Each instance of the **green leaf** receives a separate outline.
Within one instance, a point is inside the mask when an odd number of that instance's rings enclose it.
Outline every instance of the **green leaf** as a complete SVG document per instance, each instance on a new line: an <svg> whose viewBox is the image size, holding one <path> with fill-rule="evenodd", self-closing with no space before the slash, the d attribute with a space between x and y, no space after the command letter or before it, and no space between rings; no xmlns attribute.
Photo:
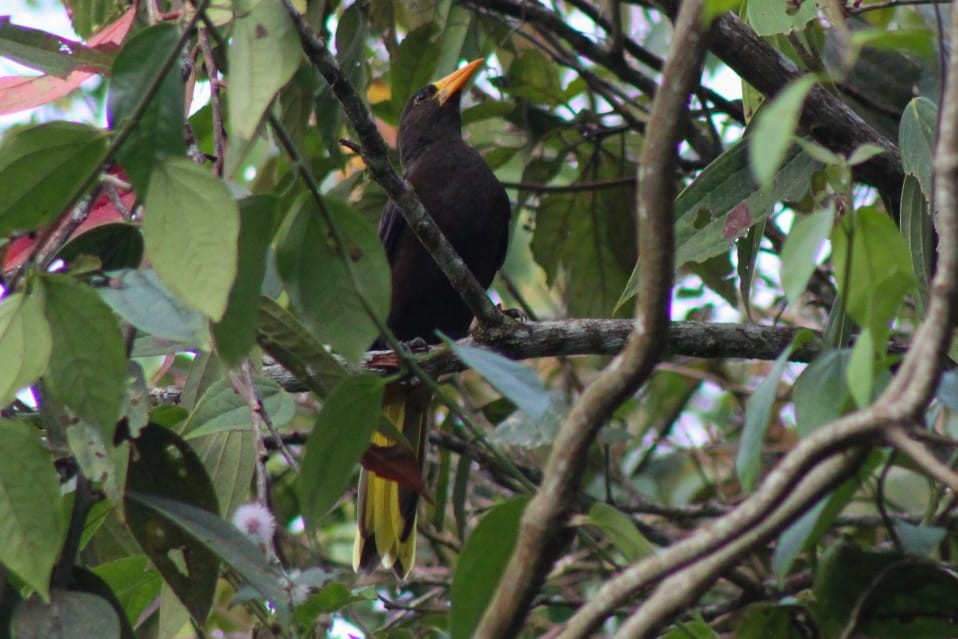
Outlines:
<svg viewBox="0 0 958 639"><path fill-rule="evenodd" d="M917 97L910 101L902 115L899 127L899 147L901 151L903 168L906 174L916 176L926 200L931 201L933 197L933 168L932 164L937 126L937 108L933 102L923 97Z"/></svg>
<svg viewBox="0 0 958 639"><path fill-rule="evenodd" d="M143 553L119 558L96 566L93 571L106 582L126 612L128 620L132 623L136 623L140 616L160 594L162 579L157 571L151 570L148 558Z"/></svg>
<svg viewBox="0 0 958 639"><path fill-rule="evenodd" d="M929 58L935 55L937 49L936 40L934 32L928 29L905 28L889 29L882 28L856 30L851 33L851 45L855 48L868 47L887 50L897 53L906 52L911 56L919 56Z"/></svg>
<svg viewBox="0 0 958 639"><path fill-rule="evenodd" d="M369 447L371 438L380 420L384 383L381 378L371 375L347 377L326 399L309 436L299 478L299 493L302 512L310 524L315 525L342 496L364 451Z"/></svg>
<svg viewBox="0 0 958 639"><path fill-rule="evenodd" d="M928 287L931 277L935 250L931 217L928 210L928 202L922 194L918 179L911 175L906 175L903 184L901 200L900 231L905 240L917 282L918 292L916 300L920 315L924 316L924 309L928 296Z"/></svg>
<svg viewBox="0 0 958 639"><path fill-rule="evenodd" d="M597 527L606 535L611 542L625 557L627 561L631 563L654 553L654 547L641 533L629 517L614 507L602 502L596 502L590 507L589 512L584 522Z"/></svg>
<svg viewBox="0 0 958 639"><path fill-rule="evenodd" d="M336 30L335 38L336 50L336 59L359 93L364 91L367 83L366 76L367 57L366 52L366 41L369 34L369 26L367 18L367 12L361 5L353 4L343 12ZM336 110L339 111L339 105L336 103Z"/></svg>
<svg viewBox="0 0 958 639"><path fill-rule="evenodd" d="M257 2L247 14L241 14L234 23L228 51L230 96L228 119L231 134L244 140L251 140L264 114L278 92L292 77L299 65L303 55L298 34L288 14L280 2Z"/></svg>
<svg viewBox="0 0 958 639"><path fill-rule="evenodd" d="M850 396L845 372L851 355L848 350L830 350L823 353L806 368L795 382L792 394L795 405L797 430L800 436L807 436L820 426L838 417L845 412Z"/></svg>
<svg viewBox="0 0 958 639"><path fill-rule="evenodd" d="M805 612L803 608L793 606L766 604L752 604L746 608L742 617L737 623L734 639L806 639L804 620Z"/></svg>
<svg viewBox="0 0 958 639"><path fill-rule="evenodd" d="M948 533L947 529L934 526L917 526L902 520L894 520L895 530L902 544L904 551L915 556L926 556L932 553L945 538Z"/></svg>
<svg viewBox="0 0 958 639"><path fill-rule="evenodd" d="M91 288L63 275L48 274L44 276L45 314L50 327L53 344L49 367L45 376L46 390L56 399L70 408L77 416L95 426L103 433L105 442L112 442L115 428L125 401L127 382L127 371L125 347L117 321L110 309Z"/></svg>
<svg viewBox="0 0 958 639"><path fill-rule="evenodd" d="M779 34L786 34L802 30L816 15L816 6L814 2L807 0L802 1L797 11L790 11L790 5L776 0L749 0L746 5L747 20L759 36L771 36Z"/></svg>
<svg viewBox="0 0 958 639"><path fill-rule="evenodd" d="M864 207L843 218L832 233L832 260L840 293L846 300L848 314L864 329L871 329L874 344L884 346L890 323L907 294L915 290L915 282L911 267L911 259L902 237L894 223L887 214L869 207Z"/></svg>
<svg viewBox="0 0 958 639"><path fill-rule="evenodd" d="M900 556L893 553L863 550L846 543L840 543L829 548L822 557L814 576L814 595L812 611L816 624L824 636L836 636L850 626L857 635L887 639L949 639L958 635L958 622L954 615L954 603L958 598L958 580L953 573L934 563Z"/></svg>
<svg viewBox="0 0 958 639"><path fill-rule="evenodd" d="M238 246L238 272L229 296L226 310L222 319L212 326L217 352L228 366L237 365L255 344L258 301L266 268L266 255L272 233L273 216L278 206L278 198L263 195L244 199L240 203L240 230Z"/></svg>
<svg viewBox="0 0 958 639"><path fill-rule="evenodd" d="M14 131L6 136L0 146L0 193L4 194L0 202L0 235L5 236L15 231L33 230L55 220L99 166L106 154L106 138L103 132L92 127L66 122L51 122Z"/></svg>
<svg viewBox="0 0 958 639"><path fill-rule="evenodd" d="M208 350L209 336L207 320L202 314L184 304L169 291L153 269L136 270L124 269L108 273L110 286L98 289L101 297L118 315L141 331L162 339L181 343L187 348L191 347L200 350Z"/></svg>
<svg viewBox="0 0 958 639"><path fill-rule="evenodd" d="M106 599L86 592L57 590L52 593L50 602L45 604L33 599L21 602L14 614L11 631L16 638L71 639L121 639L121 624L116 612Z"/></svg>
<svg viewBox="0 0 958 639"><path fill-rule="evenodd" d="M752 283L756 272L756 266L766 225L764 220L750 227L746 236L739 239L736 244L737 254L737 270L739 278L739 290L747 318L752 321L751 300Z"/></svg>
<svg viewBox="0 0 958 639"><path fill-rule="evenodd" d="M793 564L800 554L815 547L819 540L832 526L836 518L856 494L862 484L870 480L874 471L887 459L887 454L882 451L876 451L870 454L854 476L846 480L831 494L823 498L786 529L780 536L775 548L772 564L780 584L784 584Z"/></svg>
<svg viewBox="0 0 958 639"><path fill-rule="evenodd" d="M533 102L554 106L562 103L564 99L556 65L536 49L528 48L522 51L510 66L508 71L509 91L514 96L527 98Z"/></svg>
<svg viewBox="0 0 958 639"><path fill-rule="evenodd" d="M296 211L290 215L279 236L277 248L277 266L295 309L306 324L317 337L351 362L356 362L379 334L378 327L365 307L346 268L344 257L349 260L370 310L382 321L388 313L391 285L388 265L383 248L373 227L345 203L326 199L325 204L347 244L344 253L317 207L315 201L307 194L300 201Z"/></svg>
<svg viewBox="0 0 958 639"><path fill-rule="evenodd" d="M16 25L9 21L9 16L0 22L0 55L23 65L63 79L75 70L91 71L102 73L108 70L110 65L110 57L106 53L71 40L40 30Z"/></svg>
<svg viewBox="0 0 958 639"><path fill-rule="evenodd" d="M293 315L268 298L260 297L259 303L257 339L262 348L281 364L310 390L322 398L328 395L348 374L344 366L317 341Z"/></svg>
<svg viewBox="0 0 958 639"><path fill-rule="evenodd" d="M133 492L128 498L128 503L135 503L161 517L181 531L206 552L213 553L253 588L277 610L281 623L287 623L289 615L289 598L283 586L286 581L285 576L268 563L261 550L231 524L202 508L156 495L150 495Z"/></svg>
<svg viewBox="0 0 958 639"><path fill-rule="evenodd" d="M875 364L875 345L871 329L865 327L857 337L848 362L847 375L848 388L851 396L859 408L867 407L871 403L876 375Z"/></svg>
<svg viewBox="0 0 958 639"><path fill-rule="evenodd" d="M120 627L119 639L136 639L132 623L127 617L124 608L108 584L94 572L82 566L74 566L71 572L71 590L87 593L98 597L106 601L114 612L113 618L119 621ZM100 639L100 635L91 635L95 639Z"/></svg>
<svg viewBox="0 0 958 639"><path fill-rule="evenodd" d="M0 563L16 574L45 599L49 598L50 573L60 552L66 530L66 523L61 503L59 480L50 454L41 441L42 432L28 423L0 419L0 459L4 460L0 467L0 540Z"/></svg>
<svg viewBox="0 0 958 639"><path fill-rule="evenodd" d="M177 297L217 321L223 316L237 269L237 243L239 232L239 216L237 206L224 183L213 176L205 169L186 159L170 158L155 165L146 202L146 210L143 231L148 254L158 275Z"/></svg>
<svg viewBox="0 0 958 639"><path fill-rule="evenodd" d="M249 407L244 398L235 392L228 381L220 379L208 387L191 413L183 429L183 435L187 439L225 431L251 430ZM271 418L275 426L280 427L289 422L295 414L295 407L290 397L276 382L266 378L253 376L253 384L266 412Z"/></svg>
<svg viewBox="0 0 958 639"><path fill-rule="evenodd" d="M486 513L463 546L451 585L450 596L450 635L452 639L467 639L471 637L494 593L514 547L519 528L521 515L530 498L521 495L496 506Z"/></svg>
<svg viewBox="0 0 958 639"><path fill-rule="evenodd" d="M34 382L46 369L52 350L52 339L49 326L44 316L42 298L35 292L28 295L17 292L9 295L0 301L0 361L5 363L0 369L0 405L4 406L13 400L18 391Z"/></svg>
<svg viewBox="0 0 958 639"><path fill-rule="evenodd" d="M128 175L140 198L146 198L155 161L168 157L182 157L186 152L184 137L184 85L178 65L174 64L161 81L156 93L118 152L117 159ZM124 44L113 65L107 103L107 117L112 129L118 129L126 124L125 120L132 115L150 86L156 83L162 65L179 43L181 30L171 23L161 23L130 35Z"/></svg>
<svg viewBox="0 0 958 639"><path fill-rule="evenodd" d="M136 226L126 223L108 223L90 230L69 241L57 254L58 258L64 260L67 264L71 264L82 256L92 256L99 259L101 270L108 271L129 268L137 268L142 261L144 249L142 234Z"/></svg>
<svg viewBox="0 0 958 639"><path fill-rule="evenodd" d="M460 360L478 373L492 386L534 420L538 420L545 416L553 399L551 395L536 373L525 365L484 349L457 344L447 338L445 341Z"/></svg>
<svg viewBox="0 0 958 639"><path fill-rule="evenodd" d="M776 391L792 352L815 337L811 332L803 330L796 334L791 343L776 360L772 368L746 402L746 416L745 425L736 459L736 471L745 491L750 491L754 486L759 474L764 437L772 415L772 410L776 400Z"/></svg>
<svg viewBox="0 0 958 639"><path fill-rule="evenodd" d="M150 496L189 503L212 513L219 512L214 490L201 462L188 444L172 432L160 426L149 425L134 443L136 452L129 467L127 489L124 505L127 525L140 546L197 623L202 624L210 611L219 571L219 560L216 552L208 548L151 501Z"/></svg>
<svg viewBox="0 0 958 639"><path fill-rule="evenodd" d="M807 215L796 215L781 252L781 268L780 275L783 289L790 304L797 304L805 291L809 280L814 271L823 245L830 235L834 221L835 211L834 202L830 201L825 208Z"/></svg>
<svg viewBox="0 0 958 639"><path fill-rule="evenodd" d="M436 29L434 24L426 23L407 34L398 48L390 63L390 74L392 89L392 100L397 111L401 111L408 98L421 88L435 80L438 60L437 54Z"/></svg>
<svg viewBox="0 0 958 639"><path fill-rule="evenodd" d="M545 269L550 287L562 283L563 298L569 315L575 317L607 317L614 308L636 258L634 217L633 210L635 189L631 186L596 190L584 190L565 193L551 193L543 197L536 213L531 249L536 262ZM633 174L631 164L620 165L606 161L594 173L590 168L580 174L578 181L610 179Z"/></svg>
<svg viewBox="0 0 958 639"><path fill-rule="evenodd" d="M241 505L249 501L249 494L257 459L257 449L255 435L252 430L241 431L224 431L202 436L189 436L190 444L202 462L214 487L222 516L232 513Z"/></svg>
<svg viewBox="0 0 958 639"><path fill-rule="evenodd" d="M805 98L816 82L816 78L811 75L805 75L800 78L792 81L772 99L764 104L756 115L752 124L750 140L748 145L750 162L755 179L762 188L768 188L781 166L792 143Z"/></svg>
<svg viewBox="0 0 958 639"><path fill-rule="evenodd" d="M755 184L748 158L747 138L733 146L717 158L687 187L680 193L675 202L676 269L691 261L700 262L728 250L730 242L744 234L749 227L767 218L778 200L799 200L809 189L811 177L822 165L797 146L791 148L769 188L763 190ZM638 272L634 270L617 305L633 297L638 289Z"/></svg>

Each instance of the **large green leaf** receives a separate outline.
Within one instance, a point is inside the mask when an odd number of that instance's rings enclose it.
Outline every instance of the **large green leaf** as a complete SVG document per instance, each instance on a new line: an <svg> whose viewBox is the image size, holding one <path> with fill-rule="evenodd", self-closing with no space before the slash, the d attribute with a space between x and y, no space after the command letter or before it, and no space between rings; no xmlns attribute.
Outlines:
<svg viewBox="0 0 958 639"><path fill-rule="evenodd" d="M240 226L238 209L225 184L194 163L182 158L170 158L155 164L146 201L144 236L148 255L161 279L177 297L217 321L225 312L229 293L237 271L237 244Z"/></svg>
<svg viewBox="0 0 958 639"><path fill-rule="evenodd" d="M401 111L407 99L422 87L437 79L435 76L438 63L436 33L434 25L426 23L411 32L404 38L390 64L390 74L392 86L392 99L396 110Z"/></svg>
<svg viewBox="0 0 958 639"><path fill-rule="evenodd" d="M249 496L257 459L257 450L255 434L251 429L243 430L221 431L207 435L189 437L190 444L204 465L213 485L220 507L220 514L224 516L235 511L241 505L249 501Z"/></svg>
<svg viewBox="0 0 958 639"><path fill-rule="evenodd" d="M155 495L131 493L127 501L127 505L134 503L162 518L191 540L195 548L214 554L273 606L283 623L289 618L289 597L283 586L287 579L280 571L268 563L262 551L235 527L209 511L191 504Z"/></svg>
<svg viewBox="0 0 958 639"><path fill-rule="evenodd" d="M847 543L839 543L828 549L817 566L814 579L813 617L824 636L838 636L842 632L881 639L948 639L958 636L958 622L954 614L958 593L958 580L954 573L935 563L885 552L864 550Z"/></svg>
<svg viewBox="0 0 958 639"><path fill-rule="evenodd" d="M928 203L922 193L918 179L912 175L906 175L903 184L901 200L900 231L905 240L915 275L919 293L915 301L922 315L928 294L928 287L931 277L935 251L934 246L932 222L928 209Z"/></svg>
<svg viewBox="0 0 958 639"><path fill-rule="evenodd" d="M916 97L908 104L901 118L899 129L899 145L902 156L902 166L906 173L917 178L926 200L931 201L933 196L932 189L933 170L932 163L937 125L937 108L933 102L924 97Z"/></svg>
<svg viewBox="0 0 958 639"><path fill-rule="evenodd" d="M308 522L314 525L343 494L363 453L370 446L370 439L380 422L384 384L381 378L371 375L348 377L327 397L310 434L302 464L299 480L300 507Z"/></svg>
<svg viewBox="0 0 958 639"><path fill-rule="evenodd" d="M541 419L549 409L553 398L537 374L524 364L510 360L488 350L461 345L447 339L447 343L460 360L478 373L495 388L535 421Z"/></svg>
<svg viewBox="0 0 958 639"><path fill-rule="evenodd" d="M93 569L96 574L107 583L116 596L125 611L130 622L135 624L140 616L153 602L159 596L162 580L157 571L151 570L148 558L143 554L134 554L101 564Z"/></svg>
<svg viewBox="0 0 958 639"><path fill-rule="evenodd" d="M208 350L209 336L206 318L199 312L185 305L171 293L153 269L123 269L109 273L109 286L98 289L102 298L120 316L138 329L155 337L180 343L186 347Z"/></svg>
<svg viewBox="0 0 958 639"><path fill-rule="evenodd" d="M357 361L379 334L378 328L370 313L374 314L382 321L387 316L390 294L390 281L388 263L374 228L345 203L327 199L325 204L347 245L340 247L313 199L305 195L281 231L277 248L277 266L294 307L304 322L322 342L330 344L334 350L350 361ZM344 262L347 258L358 281L354 283ZM367 308L356 291L357 284L367 304Z"/></svg>
<svg viewBox="0 0 958 639"><path fill-rule="evenodd" d="M808 365L796 381L793 389L796 417L796 426L800 436L806 436L822 425L840 416L847 409L850 395L846 378L846 372L850 354L848 350L830 350L823 353Z"/></svg>
<svg viewBox="0 0 958 639"><path fill-rule="evenodd" d="M536 212L534 233L531 248L536 261L546 272L550 285L562 284L563 296L569 315L577 317L607 317L612 311L627 280L627 274L635 259L634 188L627 186L597 190L591 189L562 193L551 193L543 198ZM628 165L624 170L606 163L595 173L586 170L580 177L583 182L621 177L623 170L628 176L633 173Z"/></svg>
<svg viewBox="0 0 958 639"><path fill-rule="evenodd" d="M902 236L888 215L873 208L865 207L842 219L832 233L833 266L841 295L845 298L847 312L861 327L871 329L875 345L883 349L890 323L904 300L905 295L914 291L915 283L910 256Z"/></svg>
<svg viewBox="0 0 958 639"><path fill-rule="evenodd" d="M804 101L816 80L813 75L806 75L792 81L772 99L764 103L752 122L750 141L748 147L753 174L762 188L768 188L773 178L780 168L787 152L793 141Z"/></svg>
<svg viewBox="0 0 958 639"><path fill-rule="evenodd" d="M115 316L93 289L66 276L49 274L44 277L45 313L51 331L53 346L49 366L45 376L46 390L55 398L70 408L82 419L96 426L103 433L105 442L112 442L115 428L125 402L127 375L125 346Z"/></svg>
<svg viewBox="0 0 958 639"><path fill-rule="evenodd" d="M829 202L825 208L807 215L797 215L794 221L781 252L781 276L782 287L790 304L797 304L801 296L805 291L809 280L816 267L818 257L825 242L830 236L835 215L834 202Z"/></svg>
<svg viewBox="0 0 958 639"><path fill-rule="evenodd" d="M293 315L268 298L261 297L259 305L257 339L262 348L320 398L324 397L344 379L348 374L344 366L317 341Z"/></svg>
<svg viewBox="0 0 958 639"><path fill-rule="evenodd" d="M0 55L21 64L51 75L64 78L75 70L80 70L104 72L110 67L110 57L104 52L41 30L15 25L8 18L0 22Z"/></svg>
<svg viewBox="0 0 958 639"><path fill-rule="evenodd" d="M776 399L778 385L784 372L790 356L793 351L813 339L813 333L804 330L795 335L791 343L776 360L772 368L746 402L746 419L736 460L736 471L744 489L748 491L754 486L759 474L764 439Z"/></svg>
<svg viewBox="0 0 958 639"><path fill-rule="evenodd" d="M184 127L184 86L178 65L174 64L163 78L156 93L118 152L117 158L132 182L140 198L146 197L154 163L158 158L183 156L186 151L183 133ZM160 68L180 41L180 31L173 23L161 23L132 35L124 44L113 65L107 104L107 116L112 129L117 129L126 124L126 119L132 115L149 87L156 83Z"/></svg>
<svg viewBox="0 0 958 639"><path fill-rule="evenodd" d="M557 66L535 48L527 48L522 51L510 65L508 74L510 94L528 99L534 102L554 106L564 101L562 89L559 79Z"/></svg>
<svg viewBox="0 0 958 639"><path fill-rule="evenodd" d="M816 17L816 3L807 1L798 3L798 9L793 11L793 6L776 0L748 0L746 4L746 13L748 22L760 36L771 36L779 34L786 34L802 30L808 22Z"/></svg>
<svg viewBox="0 0 958 639"><path fill-rule="evenodd" d="M46 370L53 344L49 326L44 316L42 298L35 290L32 294L14 293L0 300L0 362L5 362L0 368L0 405L4 406L11 401L19 390L35 381Z"/></svg>
<svg viewBox="0 0 958 639"><path fill-rule="evenodd" d="M257 2L248 12L241 13L234 23L228 52L229 68L230 99L228 115L231 134L246 141L252 138L265 112L278 92L290 79L298 67L303 56L299 38L290 17L280 2Z"/></svg>
<svg viewBox="0 0 958 639"><path fill-rule="evenodd" d="M94 128L69 122L51 122L15 131L6 136L0 146L0 193L4 194L0 202L0 235L5 236L14 231L32 230L49 223L58 217L80 188L93 174L106 154L106 138L103 132Z"/></svg>
<svg viewBox="0 0 958 639"><path fill-rule="evenodd" d="M219 561L216 552L206 547L149 499L177 500L212 513L219 512L214 490L202 463L190 446L171 431L156 425L149 425L134 443L136 453L130 465L125 502L126 523L141 547L197 623L202 624L210 610L219 573Z"/></svg>
<svg viewBox="0 0 958 639"><path fill-rule="evenodd" d="M61 549L66 529L66 522L61 502L59 480L50 454L41 441L41 432L32 425L22 422L0 419L0 489L0 563L16 574L29 586L47 598L51 571Z"/></svg>
<svg viewBox="0 0 958 639"><path fill-rule="evenodd" d="M529 498L520 496L498 505L487 512L464 544L451 584L450 597L450 634L453 639L466 639L471 637L495 591L515 544L522 514Z"/></svg>
<svg viewBox="0 0 958 639"><path fill-rule="evenodd" d="M11 629L16 639L121 639L121 624L116 612L109 602L102 597L86 592L59 590L51 593L51 602L44 603L34 598L20 603L14 615Z"/></svg>
<svg viewBox="0 0 958 639"><path fill-rule="evenodd" d="M791 147L786 153L784 161L767 189L762 189L755 183L748 159L748 139L735 144L706 167L693 182L680 193L675 202L676 268L690 262L700 262L728 250L732 242L746 233L751 226L766 218L779 200L798 200L808 191L812 176L822 165L797 146ZM619 305L636 294L638 287L638 271L634 270L619 301Z"/></svg>
<svg viewBox="0 0 958 639"><path fill-rule="evenodd" d="M226 431L251 430L249 408L245 399L235 392L228 381L220 379L208 387L189 416L183 431L184 437L191 438ZM263 408L277 427L283 426L292 419L295 413L295 408L291 398L276 382L262 377L254 376L253 380L256 391L263 404Z"/></svg>
<svg viewBox="0 0 958 639"><path fill-rule="evenodd" d="M240 202L240 224L238 266L237 276L230 292L227 307L222 319L213 326L217 352L227 365L235 365L246 355L255 343L258 301L266 268L266 254L271 238L273 217L279 203L275 197L265 195L248 198Z"/></svg>

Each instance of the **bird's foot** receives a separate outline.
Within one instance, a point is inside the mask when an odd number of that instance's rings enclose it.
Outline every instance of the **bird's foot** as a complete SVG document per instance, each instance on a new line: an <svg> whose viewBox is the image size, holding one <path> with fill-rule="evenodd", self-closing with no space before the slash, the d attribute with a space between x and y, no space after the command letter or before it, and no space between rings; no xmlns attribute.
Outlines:
<svg viewBox="0 0 958 639"><path fill-rule="evenodd" d="M526 312L519 308L503 308L502 304L497 304L498 310L508 317L520 323L528 322L530 318Z"/></svg>
<svg viewBox="0 0 958 639"><path fill-rule="evenodd" d="M429 344L421 337L416 337L410 340L400 342L400 346L407 352L415 354L428 352L429 348Z"/></svg>

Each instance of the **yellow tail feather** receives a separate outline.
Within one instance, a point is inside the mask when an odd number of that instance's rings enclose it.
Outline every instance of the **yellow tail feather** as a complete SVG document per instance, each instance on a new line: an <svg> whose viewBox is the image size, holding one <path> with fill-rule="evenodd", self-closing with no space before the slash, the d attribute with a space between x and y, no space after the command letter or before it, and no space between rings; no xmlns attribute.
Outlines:
<svg viewBox="0 0 958 639"><path fill-rule="evenodd" d="M371 471L362 468L359 482L357 528L353 553L353 567L355 571L372 572L379 565L391 569L402 579L408 574L415 560L416 548L416 511L418 496L412 489L404 487ZM411 387L394 383L386 386L383 402L383 412L417 450L417 456L422 465L430 392L421 386ZM370 440L373 445L387 447L396 443L377 431Z"/></svg>

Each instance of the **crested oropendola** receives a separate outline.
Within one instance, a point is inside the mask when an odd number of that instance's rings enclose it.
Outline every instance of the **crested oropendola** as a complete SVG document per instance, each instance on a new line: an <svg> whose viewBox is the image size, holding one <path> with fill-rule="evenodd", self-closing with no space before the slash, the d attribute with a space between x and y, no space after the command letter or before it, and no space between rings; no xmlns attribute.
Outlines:
<svg viewBox="0 0 958 639"><path fill-rule="evenodd" d="M483 61L478 59L416 92L407 102L401 115L398 134L399 153L406 180L412 185L424 207L483 287L488 287L505 259L511 210L505 190L481 155L462 139L460 107L461 92ZM437 330L454 339L467 335L473 314L407 225L398 208L390 201L384 209L378 231L391 267L392 295L387 325L399 341L410 341L419 338L433 344L438 341ZM415 561L416 514L419 497L417 491L363 468L360 476L357 531L353 559L354 569L370 572L380 564L405 578ZM427 419L431 395L423 384L411 386L396 382L386 386L382 412L400 429L416 451L421 468L425 446ZM387 447L396 444L380 433L373 435L372 445Z"/></svg>

